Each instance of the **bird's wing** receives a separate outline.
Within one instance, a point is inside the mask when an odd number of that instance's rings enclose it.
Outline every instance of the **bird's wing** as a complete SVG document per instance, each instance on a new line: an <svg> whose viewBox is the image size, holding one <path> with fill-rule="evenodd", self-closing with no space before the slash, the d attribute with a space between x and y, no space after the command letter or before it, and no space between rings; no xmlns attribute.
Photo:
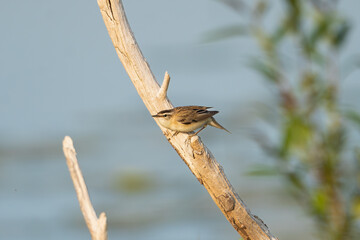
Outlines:
<svg viewBox="0 0 360 240"><path fill-rule="evenodd" d="M189 124L193 122L198 122L206 119L209 118L218 113L218 111L208 111L207 109L211 107L199 106L190 106L185 109L181 109L177 110L179 111L177 115L177 121L183 124Z"/></svg>

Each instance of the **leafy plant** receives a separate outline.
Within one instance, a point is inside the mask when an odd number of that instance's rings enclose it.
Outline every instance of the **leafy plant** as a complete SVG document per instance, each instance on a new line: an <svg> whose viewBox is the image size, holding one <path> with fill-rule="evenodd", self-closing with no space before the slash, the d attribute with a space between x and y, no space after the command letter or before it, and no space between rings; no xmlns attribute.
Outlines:
<svg viewBox="0 0 360 240"><path fill-rule="evenodd" d="M281 0L284 10L278 19L270 19L275 21L275 27L264 27L270 10L269 1L262 0L254 1L251 6L236 0L219 0L238 12L243 16L247 14L247 22L216 30L208 36L208 40L217 40L246 34L256 40L261 51L261 55L251 59L250 66L262 76L270 85L274 86L276 90L278 118L277 131L279 137L278 141L262 143L264 150L272 154L275 167L259 167L253 173L266 175L276 172L284 177L292 195L299 201L316 223L320 239L355 239L359 237L360 203L360 148L350 149L354 146L349 143L350 121L360 127L360 115L354 111L343 111L339 101L339 84L342 78L339 72L339 55L351 29L349 22L336 8L336 1L296 0ZM232 6L241 6L236 9Z"/></svg>

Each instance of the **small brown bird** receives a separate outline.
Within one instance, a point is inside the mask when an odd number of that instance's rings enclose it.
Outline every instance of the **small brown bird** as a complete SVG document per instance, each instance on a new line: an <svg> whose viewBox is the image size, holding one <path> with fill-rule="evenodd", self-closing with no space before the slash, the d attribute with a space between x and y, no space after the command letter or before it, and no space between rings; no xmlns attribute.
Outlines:
<svg viewBox="0 0 360 240"><path fill-rule="evenodd" d="M219 112L206 110L212 107L198 106L182 106L171 109L161 111L155 115L152 115L152 117L157 118L160 124L164 127L171 130L175 131L174 136L179 132L190 132L200 128L194 135L198 134L201 131L208 125L210 125L217 128L222 129L230 133L228 130L223 127L215 120L213 116Z"/></svg>

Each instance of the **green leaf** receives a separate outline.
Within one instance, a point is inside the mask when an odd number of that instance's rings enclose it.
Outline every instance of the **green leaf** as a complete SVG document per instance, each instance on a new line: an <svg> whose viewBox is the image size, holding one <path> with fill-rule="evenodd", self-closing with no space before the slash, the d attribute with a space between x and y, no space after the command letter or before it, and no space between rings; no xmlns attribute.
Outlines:
<svg viewBox="0 0 360 240"><path fill-rule="evenodd" d="M286 0L285 3L287 3L288 10L287 11L287 19L288 25L291 30L295 32L298 32L300 29L301 25L302 9L301 10L302 6L301 0Z"/></svg>
<svg viewBox="0 0 360 240"><path fill-rule="evenodd" d="M274 44L279 44L279 43L286 35L287 32L288 34L288 27L286 21L285 21L281 24L279 24L279 26L274 32L271 36L271 39Z"/></svg>
<svg viewBox="0 0 360 240"><path fill-rule="evenodd" d="M206 33L205 34L201 41L204 42L213 42L231 38L247 35L248 33L248 28L247 28L243 25L239 24L236 24L227 26L217 29L213 30Z"/></svg>
<svg viewBox="0 0 360 240"><path fill-rule="evenodd" d="M294 171L291 171L286 174L288 180L292 185L298 192L304 192L305 187L303 181L303 179L298 172Z"/></svg>
<svg viewBox="0 0 360 240"><path fill-rule="evenodd" d="M345 41L347 37L351 27L349 23L346 21L344 20L336 24L333 25L335 25L331 31L329 36L330 40L330 42L335 48L339 48L342 46Z"/></svg>
<svg viewBox="0 0 360 240"><path fill-rule="evenodd" d="M313 30L309 38L309 44L313 46L315 49L315 47L319 40L323 39L326 35L327 34L331 24L332 23L330 19L324 16L321 16L319 20L316 22Z"/></svg>
<svg viewBox="0 0 360 240"><path fill-rule="evenodd" d="M254 8L254 15L259 18L260 18L265 14L268 9L269 5L268 7L268 3L267 1L263 1L261 0L257 2Z"/></svg>
<svg viewBox="0 0 360 240"><path fill-rule="evenodd" d="M279 72L276 68L276 67L271 64L271 63L260 60L256 58L253 58L249 65L263 76L265 79L275 83L279 81Z"/></svg>
<svg viewBox="0 0 360 240"><path fill-rule="evenodd" d="M258 164L260 165L255 165L251 167L251 168L247 173L247 175L252 176L272 176L277 175L280 173L278 168L276 168L273 166L269 166L262 164Z"/></svg>
<svg viewBox="0 0 360 240"><path fill-rule="evenodd" d="M242 11L246 10L246 8L243 2L242 1L234 0L216 0L216 1L221 3L238 13L244 12Z"/></svg>
<svg viewBox="0 0 360 240"><path fill-rule="evenodd" d="M291 152L289 151L294 151L298 153L306 153L309 142L313 134L313 130L311 124L307 120L307 119L301 116L293 115L292 114L284 125L282 146L280 151L280 155L285 158Z"/></svg>
<svg viewBox="0 0 360 240"><path fill-rule="evenodd" d="M345 111L345 115L347 118L348 119L352 122L359 127L360 127L360 113L359 113L355 111L350 110L346 112Z"/></svg>
<svg viewBox="0 0 360 240"><path fill-rule="evenodd" d="M357 219L360 219L360 197L358 193L354 198L353 201L352 205L352 209L351 209L354 215Z"/></svg>
<svg viewBox="0 0 360 240"><path fill-rule="evenodd" d="M311 206L314 213L316 215L319 217L324 217L324 216L326 213L328 207L329 201L328 197L324 189L316 189L312 196Z"/></svg>
<svg viewBox="0 0 360 240"><path fill-rule="evenodd" d="M316 89L316 85L318 81L318 77L316 74L316 73L308 71L309 72L305 72L301 77L300 89L305 91L306 92L312 92Z"/></svg>
<svg viewBox="0 0 360 240"><path fill-rule="evenodd" d="M273 39L271 35L267 33L264 29L258 28L253 28L253 32L252 30L253 35L254 35L263 51L265 52L267 56L269 56L273 57L276 52L275 51L277 46L276 43L278 43Z"/></svg>

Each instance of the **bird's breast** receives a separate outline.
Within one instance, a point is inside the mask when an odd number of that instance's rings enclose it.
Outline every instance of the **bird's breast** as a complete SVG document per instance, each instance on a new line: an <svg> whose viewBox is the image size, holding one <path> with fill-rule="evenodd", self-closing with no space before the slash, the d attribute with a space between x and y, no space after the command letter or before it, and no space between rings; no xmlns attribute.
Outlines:
<svg viewBox="0 0 360 240"><path fill-rule="evenodd" d="M194 122L188 123L190 124L185 124L177 121L173 121L170 129L175 131L184 132L190 132L195 130L205 125L208 121L209 120L201 120L203 121Z"/></svg>

